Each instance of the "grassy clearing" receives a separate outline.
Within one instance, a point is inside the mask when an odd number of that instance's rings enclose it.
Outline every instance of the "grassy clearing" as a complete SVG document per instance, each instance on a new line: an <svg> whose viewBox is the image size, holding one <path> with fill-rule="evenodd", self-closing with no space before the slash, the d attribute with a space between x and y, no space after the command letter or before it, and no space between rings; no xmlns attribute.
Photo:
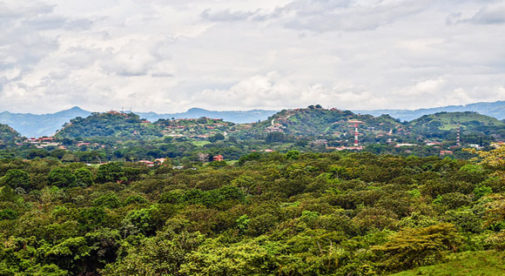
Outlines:
<svg viewBox="0 0 505 276"><path fill-rule="evenodd" d="M208 144L210 144L210 142L208 141L193 141L192 144L198 147L202 147Z"/></svg>
<svg viewBox="0 0 505 276"><path fill-rule="evenodd" d="M478 251L476 252L465 252L452 255L448 257L448 262L440 264L420 267L415 269L394 274L396 276L431 275L472 276L505 275L505 252L489 251Z"/></svg>

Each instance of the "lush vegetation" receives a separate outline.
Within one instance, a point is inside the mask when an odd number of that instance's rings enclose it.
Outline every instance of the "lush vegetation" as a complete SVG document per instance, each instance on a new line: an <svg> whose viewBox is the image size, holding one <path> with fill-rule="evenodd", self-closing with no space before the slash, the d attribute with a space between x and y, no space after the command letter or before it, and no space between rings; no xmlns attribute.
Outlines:
<svg viewBox="0 0 505 276"><path fill-rule="evenodd" d="M426 115L414 120L409 123L417 133L423 133L432 137L446 137L460 127L463 134L468 134L477 135L481 137L488 137L492 135L497 135L501 137L505 137L505 123L495 118L483 115L473 112L455 112L451 113L443 112L430 115Z"/></svg>
<svg viewBox="0 0 505 276"><path fill-rule="evenodd" d="M13 143L18 142L21 140L20 134L10 127L8 125L0 124L0 148L4 147L8 145L12 145Z"/></svg>
<svg viewBox="0 0 505 276"><path fill-rule="evenodd" d="M359 121L360 140L365 144L385 144L393 142L404 143L421 143L429 139L441 141L456 141L457 127L461 127L461 138L468 143L488 145L490 141L505 138L505 123L494 118L471 112L439 113L425 116L410 122L400 122L387 115L377 117L356 114L350 111L343 111L336 109L324 109L317 105L302 109L284 110L261 122L250 124L236 124L217 119L212 119L203 117L198 119L161 119L153 123L143 120L137 115L130 113L109 112L105 113L95 113L86 118L77 118L70 121L56 136L61 139L86 140L101 138L107 138L116 140L149 139L165 136L201 140L214 139L218 135L228 136L243 140L252 140L257 139L269 142L295 142L301 139L317 140L324 139L329 146L344 146L352 145L354 136L354 121Z"/></svg>
<svg viewBox="0 0 505 276"><path fill-rule="evenodd" d="M400 122L387 115L376 117L369 115L362 115L356 114L350 111L344 111L336 109L324 109L317 105L302 109L284 110L268 118L268 120L253 124L248 129L238 132L236 135L241 138L264 138L276 141L288 140L294 137L322 138L329 140L331 144L350 145L353 143L354 125L348 121L360 121L359 130L362 135L360 139L364 142L376 142L380 141L385 143L388 138L403 136L402 140L410 136L410 134L405 126Z"/></svg>
<svg viewBox="0 0 505 276"><path fill-rule="evenodd" d="M57 133L56 138L78 139L98 137L112 137L120 139L131 139L138 138L146 139L153 136L162 136L159 130L154 126L146 121L140 119L138 115L131 113L109 112L105 113L93 113L89 116L85 118L79 117L72 119L69 123L65 124L64 128Z"/></svg>
<svg viewBox="0 0 505 276"><path fill-rule="evenodd" d="M386 274L447 262L450 267L457 253L466 256L489 256L489 263L495 263L505 246L505 148L487 152L471 152L476 158L470 161L433 157L406 157L365 153L301 153L293 150L286 153L252 153L242 156L235 165L215 161L187 169L174 169L168 162L151 168L135 163L111 162L95 167L76 162L63 163L52 158L38 158L32 161L5 158L0 160L0 274L59 275L237 275L260 274L293 275L363 275ZM497 264L491 271L502 271L503 267Z"/></svg>

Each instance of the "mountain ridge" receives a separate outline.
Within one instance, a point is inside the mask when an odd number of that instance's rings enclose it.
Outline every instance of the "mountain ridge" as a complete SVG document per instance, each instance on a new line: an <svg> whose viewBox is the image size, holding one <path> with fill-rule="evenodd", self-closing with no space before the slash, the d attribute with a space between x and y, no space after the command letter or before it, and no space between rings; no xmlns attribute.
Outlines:
<svg viewBox="0 0 505 276"><path fill-rule="evenodd" d="M95 113L85 118L75 118L56 134L56 138L83 139L114 139L118 141L135 140L148 140L167 136L187 139L206 140L220 134L223 139L226 135L244 140L254 139L280 142L295 139L309 139L334 141L334 145L351 145L354 138L354 128L359 128L360 141L367 144L386 144L395 141L401 143L421 143L429 139L448 140L455 140L458 131L464 136L466 141L480 143L490 140L486 137L500 140L505 138L505 122L492 117L474 112L442 112L423 116L410 122L402 122L388 115L377 116L357 114L347 110L329 109L312 107L283 110L271 116L267 119L256 123L236 124L218 119L203 118L195 119L161 119L155 122L144 121L138 114L117 112Z"/></svg>
<svg viewBox="0 0 505 276"><path fill-rule="evenodd" d="M0 123L9 125L24 136L30 137L53 136L57 130L61 129L64 124L77 117L89 117L93 112L85 110L77 106L71 108L53 113L42 114L22 113L13 113L6 111L0 112ZM206 117L214 118L236 123L247 123L254 122L265 119L277 112L273 110L265 110L257 109L241 111L215 111L198 108L189 108L186 112L174 113L136 112L134 113L150 121L156 121L160 119L184 119Z"/></svg>
<svg viewBox="0 0 505 276"><path fill-rule="evenodd" d="M6 124L12 127L22 135L28 137L37 137L54 135L58 129L61 129L64 124L77 117L86 117L92 114L93 112L85 110L77 106L71 108L53 113L40 114L24 113L13 113L6 111L0 112L0 123ZM403 121L411 121L426 115L434 114L440 112L459 112L472 111L501 120L505 120L505 101L498 101L494 102L480 102L464 105L453 105L441 107L416 109L412 110L402 109L351 110L352 112L363 115L368 114L377 117L384 114L387 114L396 119ZM134 112L141 117L153 122L159 119L184 119L205 117L218 119L239 124L244 123L251 123L265 120L279 111L273 110L256 109L241 111L214 111L196 107L193 107L184 112L174 113Z"/></svg>
<svg viewBox="0 0 505 276"><path fill-rule="evenodd" d="M494 102L479 102L463 105L452 105L440 107L413 109L412 110L406 109L386 109L364 110L354 110L352 111L361 114L368 114L376 116L384 114L388 114L393 117L405 121L412 121L422 116L442 112L460 112L471 111L496 118L500 120L505 120L505 101L496 101Z"/></svg>

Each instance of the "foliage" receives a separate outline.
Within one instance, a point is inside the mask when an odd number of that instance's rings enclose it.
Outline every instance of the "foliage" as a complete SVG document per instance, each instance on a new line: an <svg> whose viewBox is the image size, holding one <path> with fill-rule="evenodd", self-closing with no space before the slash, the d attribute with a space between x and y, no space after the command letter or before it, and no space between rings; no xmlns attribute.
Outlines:
<svg viewBox="0 0 505 276"><path fill-rule="evenodd" d="M123 177L125 173L123 167L120 163L116 162L112 162L100 166L97 172L96 180L101 183L118 181Z"/></svg>
<svg viewBox="0 0 505 276"><path fill-rule="evenodd" d="M49 183L58 187L71 187L75 185L76 181L76 177L75 175L70 169L66 168L56 168L50 171L48 178L49 182Z"/></svg>
<svg viewBox="0 0 505 276"><path fill-rule="evenodd" d="M198 165L188 161L185 169L161 164L149 167L129 162L108 162L100 165L57 161L53 157L28 161L17 159L0 160L0 225L0 273L10 275L244 275L364 275L387 274L420 266L448 261L447 267L452 267L453 253L505 248L505 196L500 177L502 167L488 165L484 162L432 157L407 157L362 153L309 153L294 149L285 153L250 153L236 163L222 166ZM494 261L494 251L483 251L481 255Z"/></svg>
<svg viewBox="0 0 505 276"><path fill-rule="evenodd" d="M30 184L30 178L29 174L25 171L20 169L11 169L7 171L7 172L1 179L2 186L3 185L7 185L14 189L17 188L29 189L31 187Z"/></svg>
<svg viewBox="0 0 505 276"><path fill-rule="evenodd" d="M460 239L453 224L439 224L417 229L404 229L393 236L391 240L383 245L374 247L373 250L379 255L380 259L379 265L387 271L394 271L403 270L418 266L435 263L441 259L447 251L455 252L460 244Z"/></svg>

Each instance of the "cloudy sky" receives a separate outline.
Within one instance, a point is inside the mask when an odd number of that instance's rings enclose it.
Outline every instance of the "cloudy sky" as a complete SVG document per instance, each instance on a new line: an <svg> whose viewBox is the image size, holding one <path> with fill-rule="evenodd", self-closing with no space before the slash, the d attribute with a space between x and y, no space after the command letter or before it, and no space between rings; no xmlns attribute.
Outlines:
<svg viewBox="0 0 505 276"><path fill-rule="evenodd" d="M89 110L98 111L123 108L139 111L176 112L192 107L200 107L214 110L273 109L300 107L318 103L324 106L345 109L417 108L486 101L505 100L505 0L265 0L245 1L195 0L0 0L0 111L44 113L52 112L77 105Z"/></svg>

